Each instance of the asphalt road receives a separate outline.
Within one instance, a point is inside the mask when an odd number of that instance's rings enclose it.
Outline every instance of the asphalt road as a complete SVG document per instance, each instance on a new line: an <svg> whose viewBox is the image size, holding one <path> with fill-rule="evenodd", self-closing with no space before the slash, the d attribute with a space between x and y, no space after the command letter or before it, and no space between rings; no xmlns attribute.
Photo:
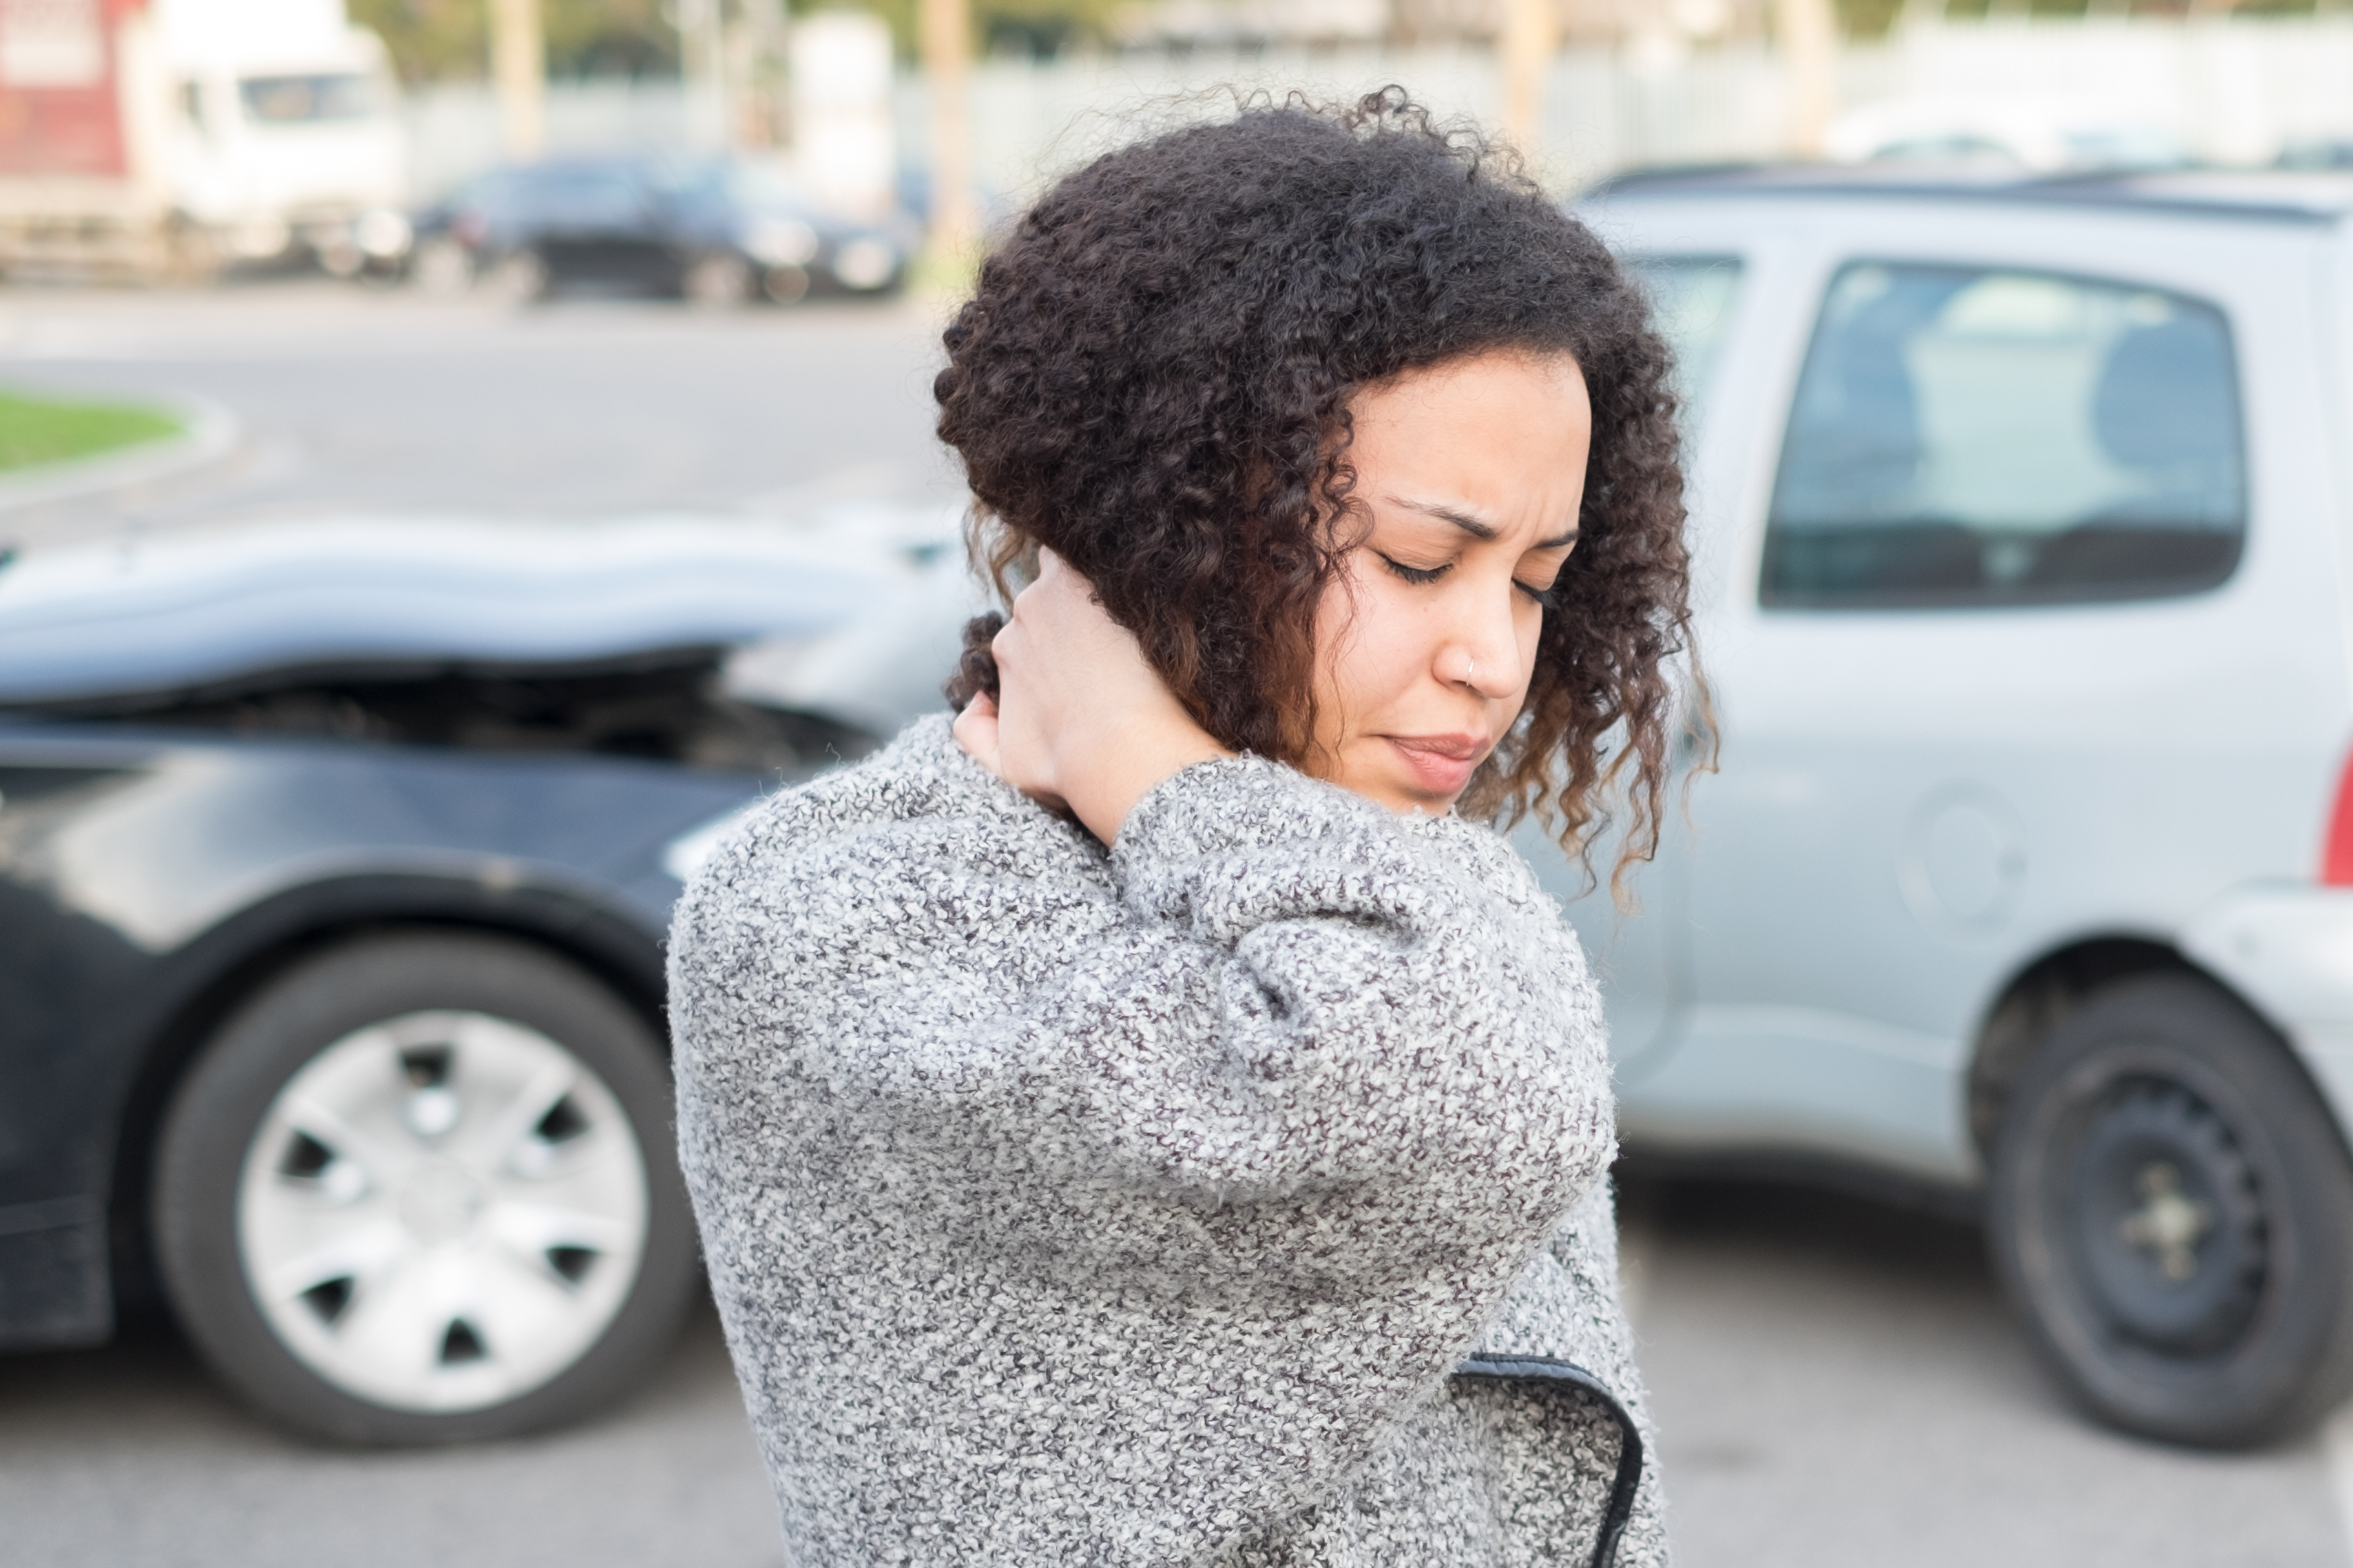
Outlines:
<svg viewBox="0 0 2353 1568"><path fill-rule="evenodd" d="M237 416L242 438L203 469L107 496L0 510L0 541L33 549L79 538L366 512L594 517L659 511L784 513L828 498L953 499L954 479L928 437L937 315L915 305L706 315L671 307L594 302L518 311L298 282L249 286L205 296L0 293L0 384L210 399ZM2353 1429L2262 1455L2222 1457L2161 1448L2092 1428L2061 1404L2010 1324L1969 1227L1787 1189L1642 1182L1624 1193L1630 1293L1657 1405L1678 1556L1684 1568L2338 1568L2351 1563L2334 1475L2353 1479ZM166 1324L148 1322L101 1351L0 1359L0 1564L207 1565L744 1565L780 1563L761 1478L714 1325L706 1313L640 1396L590 1425L526 1441L441 1452L372 1456L307 1448L253 1420L213 1389Z"/></svg>
<svg viewBox="0 0 2353 1568"><path fill-rule="evenodd" d="M0 376L17 387L210 401L235 415L243 431L233 451L199 471L103 498L0 511L0 537L26 545L115 529L158 529L367 512L583 517L672 511L780 513L828 499L955 500L954 471L930 435L941 311L852 300L787 310L708 312L626 301L586 301L524 310L311 280L229 288L211 296L0 291Z"/></svg>

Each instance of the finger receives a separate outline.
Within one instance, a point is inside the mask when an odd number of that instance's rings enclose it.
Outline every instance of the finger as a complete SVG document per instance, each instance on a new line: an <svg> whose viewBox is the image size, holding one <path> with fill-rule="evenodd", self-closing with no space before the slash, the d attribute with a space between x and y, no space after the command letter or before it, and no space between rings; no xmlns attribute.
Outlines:
<svg viewBox="0 0 2353 1568"><path fill-rule="evenodd" d="M1000 726L997 703L983 692L975 697L955 721L952 731L960 747L980 765L1000 777L1004 776L1000 755Z"/></svg>
<svg viewBox="0 0 2353 1568"><path fill-rule="evenodd" d="M1022 666L1022 655L1027 639L1028 627L1022 619L1023 610L1022 600L1034 591L1034 585L1016 598L1005 624L991 639L990 650L997 669L1000 698L1010 672ZM1034 617L1037 612L1033 605L1029 614Z"/></svg>
<svg viewBox="0 0 2353 1568"><path fill-rule="evenodd" d="M1058 650L1104 635L1113 626L1090 580L1057 558L1050 571L1043 572L1017 605L1017 616L1026 619L1038 636L1052 640Z"/></svg>

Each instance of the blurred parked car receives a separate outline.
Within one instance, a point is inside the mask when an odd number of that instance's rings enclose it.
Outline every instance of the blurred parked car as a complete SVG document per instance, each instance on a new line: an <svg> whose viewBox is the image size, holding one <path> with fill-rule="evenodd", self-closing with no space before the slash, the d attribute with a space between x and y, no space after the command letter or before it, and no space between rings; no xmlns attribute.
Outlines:
<svg viewBox="0 0 2353 1568"><path fill-rule="evenodd" d="M661 949L670 903L715 819L865 743L841 719L780 707L773 695L811 671L860 714L855 682L825 675L836 627L905 597L934 541L834 545L828 535L671 520L555 531L420 523L317 525L30 555L0 566L0 1349L97 1343L152 1269L183 1327L227 1384L283 1422L345 1442L417 1442L510 1433L581 1413L612 1395L662 1352L699 1268L670 1134ZM953 662L955 604L928 676Z"/></svg>
<svg viewBox="0 0 2353 1568"><path fill-rule="evenodd" d="M2127 106L2081 96L2044 101L1929 96L1881 100L1842 113L1825 132L1824 151L1837 162L1939 164L1980 171L2042 174L2179 169L2192 163L2189 150L2178 132Z"/></svg>
<svg viewBox="0 0 2353 1568"><path fill-rule="evenodd" d="M2305 139L2290 142L2283 148L2276 159L2277 166L2285 169L2314 171L2353 171L2353 137L2339 136Z"/></svg>
<svg viewBox="0 0 2353 1568"><path fill-rule="evenodd" d="M865 222L827 213L807 199L784 165L742 156L684 161L652 157L564 158L481 175L417 217L408 270L425 287L448 292L486 278L522 298L580 286L685 297L702 303L733 304L760 297L787 304L813 292L881 295L898 289L921 237L913 219L899 213Z"/></svg>
<svg viewBox="0 0 2353 1568"><path fill-rule="evenodd" d="M2197 1444L2251 1444L2309 1425L2353 1385L2353 178L2204 174L1944 182L1895 170L1806 169L1621 178L1582 209L1649 279L1684 378L1702 647L1724 730L1723 763L1640 885L1645 913L1621 922L1594 897L1571 910L1605 974L1629 1147L1717 1165L1831 1164L1983 1208L1993 1254L2046 1359L2093 1412L2128 1429ZM1559 857L1531 848L1566 898L1582 887Z"/></svg>

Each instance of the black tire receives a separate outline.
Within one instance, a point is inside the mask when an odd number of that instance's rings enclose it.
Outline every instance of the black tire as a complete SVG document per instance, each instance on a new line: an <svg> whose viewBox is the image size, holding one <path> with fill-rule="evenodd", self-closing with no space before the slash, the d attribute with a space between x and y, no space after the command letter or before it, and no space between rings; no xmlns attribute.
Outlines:
<svg viewBox="0 0 2353 1568"><path fill-rule="evenodd" d="M553 298L557 289L554 275L548 262L536 251L526 248L508 252L478 274L479 284L495 298L520 307L543 302Z"/></svg>
<svg viewBox="0 0 2353 1568"><path fill-rule="evenodd" d="M679 290L689 304L706 309L733 310L748 303L757 290L758 281L753 268L741 258L724 251L696 258L682 272Z"/></svg>
<svg viewBox="0 0 2353 1568"><path fill-rule="evenodd" d="M471 289L477 280L476 261L470 250L448 236L436 236L424 241L408 259L406 273L409 280L423 292L440 297L456 297Z"/></svg>
<svg viewBox="0 0 2353 1568"><path fill-rule="evenodd" d="M301 1432L352 1445L408 1446L501 1437L568 1421L608 1404L646 1374L672 1342L700 1268L691 1218L676 1165L670 1089L659 1040L643 1020L597 981L564 959L522 942L488 935L417 932L372 935L322 952L269 983L222 1025L179 1085L165 1112L155 1162L152 1205L154 1243L169 1300L185 1331L222 1381L260 1412ZM595 1341L553 1374L507 1399L470 1409L402 1407L353 1393L299 1355L257 1299L241 1247L241 1184L262 1158L256 1142L290 1080L370 1025L420 1016L485 1017L560 1047L602 1108L607 1138L633 1137L643 1176L642 1239L632 1278L618 1262ZM543 1119L522 1141L565 1137ZM409 1224L406 1190L396 1212Z"/></svg>
<svg viewBox="0 0 2353 1568"><path fill-rule="evenodd" d="M2194 977L2168 973L2128 980L2099 992L2054 1026L2014 1089L1997 1134L1989 1195L1989 1240L1996 1265L2043 1359L2092 1415L2147 1436L2204 1447L2247 1447L2307 1430L2353 1388L2353 1167L2334 1121L2281 1038L2228 994Z"/></svg>
<svg viewBox="0 0 2353 1568"><path fill-rule="evenodd" d="M786 264L769 267L761 275L761 289L765 298L777 305L792 305L805 299L811 290L811 276L805 267Z"/></svg>

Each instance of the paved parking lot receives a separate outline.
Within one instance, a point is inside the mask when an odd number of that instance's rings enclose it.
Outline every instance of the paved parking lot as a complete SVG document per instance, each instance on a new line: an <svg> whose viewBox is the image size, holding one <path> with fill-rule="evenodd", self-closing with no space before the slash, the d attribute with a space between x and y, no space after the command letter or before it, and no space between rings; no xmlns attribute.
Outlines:
<svg viewBox="0 0 2353 1568"><path fill-rule="evenodd" d="M2168 1451L2092 1429L2058 1406L2005 1320L1969 1230L1795 1191L1646 1185L1629 1190L1638 1330L1659 1406L1678 1561L1687 1568L2335 1568L2348 1561L2319 1446L2243 1458ZM651 1386L626 1406L586 1426L533 1439L460 1450L387 1455L319 1451L261 1426L216 1393L167 1328L151 1322L109 1349L0 1363L0 1563L61 1568L617 1568L624 1563L765 1568L780 1563L763 1482L717 1330L706 1309Z"/></svg>
<svg viewBox="0 0 2353 1568"><path fill-rule="evenodd" d="M848 301L783 311L705 312L626 301L587 301L521 310L305 280L231 288L211 296L0 291L0 374L16 386L207 400L235 416L243 433L232 452L197 472L102 500L0 510L0 537L27 543L113 529L184 528L228 521L373 512L584 517L678 510L783 512L830 496L954 499L958 492L931 436L930 377L937 361L937 312L916 306Z"/></svg>
<svg viewBox="0 0 2353 1568"><path fill-rule="evenodd" d="M929 440L935 319L919 305L708 315L669 307L596 302L515 312L301 282L248 286L208 296L0 293L0 384L206 398L237 416L241 438L204 468L117 495L0 510L0 544L365 512L569 516L789 510L830 495L952 499L953 478ZM2230 1458L2167 1450L2092 1429L2059 1404L2007 1321L1969 1228L1841 1199L1781 1189L1639 1182L1624 1194L1636 1318L1662 1422L1674 1534L1685 1568L1842 1568L1846 1565L2343 1565L2350 1562L2327 1444ZM646 1393L595 1424L528 1441L447 1452L370 1456L309 1449L255 1423L215 1392L166 1327L150 1322L102 1351L0 1359L0 1563L140 1565L692 1563L703 1568L777 1563L764 1489L714 1325L705 1313Z"/></svg>

